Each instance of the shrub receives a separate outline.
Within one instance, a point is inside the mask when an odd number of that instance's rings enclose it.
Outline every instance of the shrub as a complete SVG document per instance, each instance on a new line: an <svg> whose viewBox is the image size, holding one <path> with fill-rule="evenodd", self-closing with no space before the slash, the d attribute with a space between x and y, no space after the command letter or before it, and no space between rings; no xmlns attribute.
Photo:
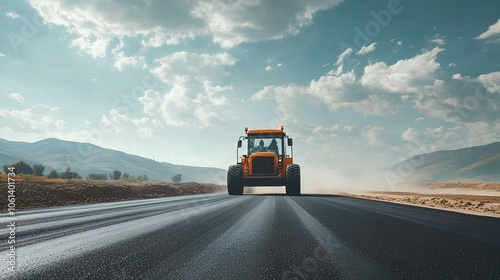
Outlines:
<svg viewBox="0 0 500 280"><path fill-rule="evenodd" d="M171 180L175 183L180 183L182 180L182 174L178 174L174 175L172 178L171 176Z"/></svg>

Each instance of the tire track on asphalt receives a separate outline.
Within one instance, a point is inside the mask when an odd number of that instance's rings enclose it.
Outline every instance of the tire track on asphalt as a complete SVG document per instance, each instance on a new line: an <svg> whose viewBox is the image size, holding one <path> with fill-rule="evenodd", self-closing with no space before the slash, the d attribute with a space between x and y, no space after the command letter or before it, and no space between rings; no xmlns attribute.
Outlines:
<svg viewBox="0 0 500 280"><path fill-rule="evenodd" d="M417 223L426 227L430 227L475 239L480 239L500 244L500 238L495 238L499 228L498 218L488 217L479 217L462 213L457 213L440 209L419 207L417 206L400 204L382 201L375 201L358 198L343 197L335 201L339 204L347 206L352 209L358 209L368 214L372 215L376 213L386 217L392 217L396 219L403 220L413 223ZM432 219L428 219L428 213L432 213ZM323 202L329 200L322 198Z"/></svg>
<svg viewBox="0 0 500 280"><path fill-rule="evenodd" d="M16 248L17 262L17 268L20 276L24 273L30 273L55 263L63 261L92 251L96 249L106 247L118 242L137 237L168 226L172 224L184 221L205 213L225 208L238 203L245 199L244 197L228 197L221 201L217 200L208 204L193 206L186 200L186 206L191 208L185 208L170 212L146 217L117 224L110 225L95 229L68 235L26 246ZM4 271L7 264L6 262L0 262L0 271ZM0 252L0 255L5 255L9 252L6 250Z"/></svg>
<svg viewBox="0 0 500 280"><path fill-rule="evenodd" d="M361 255L351 248L320 222L305 210L293 199L289 197L286 197L286 201L291 207L301 222L307 229L310 235L315 239L319 247L316 249L321 249L329 255L327 257L333 266L340 270L344 276L349 279L366 279L368 275L372 279L387 279L387 275L386 275L368 259Z"/></svg>
<svg viewBox="0 0 500 280"><path fill-rule="evenodd" d="M21 215L15 223L18 225L16 234L20 237L16 243L20 247L53 239L94 229L161 214L181 209L186 206L186 202L199 204L214 203L225 198L218 196L216 197L191 197L191 200L167 200L163 199L161 202L147 203L139 203L133 207L129 205L122 207L118 207L114 206L106 208L101 207L97 210L87 211L86 209L84 215L80 214L75 215L73 210L62 212L67 212L67 216L61 215L61 211L51 214L37 214ZM6 250L9 244L1 244L0 250ZM8 234L7 229L1 229L0 234ZM1 218L0 224L3 224Z"/></svg>
<svg viewBox="0 0 500 280"><path fill-rule="evenodd" d="M263 243L260 239L271 225L276 209L276 197L261 197L257 203L243 216L232 226L210 243L200 252L194 256L183 256L192 258L185 261L178 261L181 265L174 271L156 271L152 274L156 277L168 275L168 279L197 279L201 274L207 279L217 279L221 271L226 271L226 279L236 279L241 278L241 275L259 275L262 269L255 265L255 256L259 255L260 243ZM250 197L243 197L248 200L256 198ZM147 275L144 279L150 278Z"/></svg>

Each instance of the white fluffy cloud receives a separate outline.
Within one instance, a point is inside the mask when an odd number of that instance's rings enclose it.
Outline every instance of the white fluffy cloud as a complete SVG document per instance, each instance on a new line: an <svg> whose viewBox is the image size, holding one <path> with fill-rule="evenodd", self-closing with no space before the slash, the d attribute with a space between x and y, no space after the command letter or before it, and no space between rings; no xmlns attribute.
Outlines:
<svg viewBox="0 0 500 280"><path fill-rule="evenodd" d="M431 37L433 38L429 40L429 43L432 43L437 45L442 46L446 45L446 42L445 37L438 33Z"/></svg>
<svg viewBox="0 0 500 280"><path fill-rule="evenodd" d="M410 154L405 157L410 157L411 155L424 154L438 150L459 148L464 147L464 142L463 140L466 134L466 131L463 126L454 126L452 127L440 126L438 127L429 127L423 130L419 130L414 128L409 128L401 134L401 138L406 142L405 146L408 153Z"/></svg>
<svg viewBox="0 0 500 280"><path fill-rule="evenodd" d="M401 138L406 141L409 142L413 142L418 140L421 134L421 133L414 128L408 128L407 130L402 133Z"/></svg>
<svg viewBox="0 0 500 280"><path fill-rule="evenodd" d="M491 123L497 120L499 111L498 102L500 102L500 95L492 93L500 93L500 72L492 72L473 78L457 73L452 75L452 79L446 82L446 84L442 81L430 87L423 94L419 94L414 107L425 112L430 116L450 122L459 123L474 123L480 121Z"/></svg>
<svg viewBox="0 0 500 280"><path fill-rule="evenodd" d="M57 107L50 107L43 104L39 104L23 110L12 110L0 109L0 117L5 120L4 122L12 131L23 131L24 133L31 132L37 132L46 133L47 131L62 130L66 122L65 121L54 116L58 109Z"/></svg>
<svg viewBox="0 0 500 280"><path fill-rule="evenodd" d="M85 3L61 0L52 1L42 0L31 0L30 4L37 10L46 23L66 27L70 33L75 35L72 45L95 57L106 57L107 49L113 39L123 39L127 37L140 37L153 44L155 40L166 42L174 38L183 38L188 37L199 29L203 34L203 22L195 19L191 14L193 2L189 1L143 1L134 6L119 0L99 1L93 1Z"/></svg>
<svg viewBox="0 0 500 280"><path fill-rule="evenodd" d="M397 107L395 103L391 98L380 96L381 95L372 94L366 98L356 102L351 103L350 105L354 110L356 112L365 115L371 116L378 115L376 116L391 115L397 113Z"/></svg>
<svg viewBox="0 0 500 280"><path fill-rule="evenodd" d="M420 130L411 127L402 133L401 137L406 143L406 150L411 154L404 157L408 157L411 155L423 154L439 150L452 149L456 149L487 144L498 141L500 137L500 121L495 121L490 123L479 121L477 122L466 123L449 127L447 126L430 127Z"/></svg>
<svg viewBox="0 0 500 280"><path fill-rule="evenodd" d="M375 126L367 126L362 132L364 136L367 140L369 145L372 146L380 146L386 143L385 139L382 138L384 138L385 130L383 127Z"/></svg>
<svg viewBox="0 0 500 280"><path fill-rule="evenodd" d="M238 61L228 53L208 54L194 54L186 52L178 52L155 60L151 72L164 83L171 86L171 90L162 96L158 92L148 91L139 100L144 106L144 112L153 116L158 115L166 125L177 126L189 126L193 125L203 127L218 123L223 120L215 111L217 107L225 104L229 101L223 92L232 89L231 85L223 84L223 79L229 75L225 68L233 65Z"/></svg>
<svg viewBox="0 0 500 280"><path fill-rule="evenodd" d="M335 111L341 108L351 108L356 112L365 115L385 115L397 112L397 105L394 98L388 98L371 90L366 90L357 78L354 69L344 73L344 64L349 55L354 51L349 48L339 55L335 65L337 68L330 71L316 80L312 80L308 86L298 86L293 84L286 86L272 86L266 87L253 95L252 100L275 99L279 109L285 117L291 114L288 112L294 112L312 97L326 105L331 111Z"/></svg>
<svg viewBox="0 0 500 280"><path fill-rule="evenodd" d="M423 94L419 94L414 107L425 112L430 116L450 122L461 123L474 123L480 121L485 121L489 123L497 120L500 109L498 105L500 101L500 95L494 93L500 93L500 72L492 72L475 77L464 76L460 73L456 73L452 75L452 79L445 83L441 81L437 84L428 88Z"/></svg>
<svg viewBox="0 0 500 280"><path fill-rule="evenodd" d="M282 63L278 63L277 65L276 63L276 66L267 65L264 70L267 71L272 71L276 69L277 68L282 67Z"/></svg>
<svg viewBox="0 0 500 280"><path fill-rule="evenodd" d="M392 65L388 65L384 62L379 62L369 65L364 68L364 73L360 80L363 86L371 88L376 88L395 93L418 93L426 86L432 85L435 81L434 74L440 67L439 63L436 60L437 55L445 49L436 47L430 51L424 53L408 59L400 60Z"/></svg>
<svg viewBox="0 0 500 280"><path fill-rule="evenodd" d="M116 52L115 57L115 61L114 65L119 71L123 71L124 67L129 65L136 66L139 64L140 60L139 58L132 56L125 56L123 51L119 51L121 52Z"/></svg>
<svg viewBox="0 0 500 280"><path fill-rule="evenodd" d="M356 54L362 56L367 54L375 50L377 43L373 43L367 46L363 46Z"/></svg>
<svg viewBox="0 0 500 280"><path fill-rule="evenodd" d="M350 48L340 54L336 63L337 68L314 80L305 86L291 84L286 86L268 86L254 94L252 100L257 101L267 99L275 100L281 117L290 121L296 119L303 105L313 102L320 102L333 112L343 108L348 108L357 113L367 116L382 116L397 114L401 108L409 105L431 117L453 123L472 123L480 121L490 123L498 118L500 95L488 93L500 93L500 72L494 72L481 75L474 79L456 72L448 82L437 78L440 73L440 65L436 60L438 54L444 50L437 47L431 50L407 59L402 59L391 65L381 62L366 66L362 78L357 78L354 70L344 70L345 65L356 60L348 57L353 53Z"/></svg>
<svg viewBox="0 0 500 280"><path fill-rule="evenodd" d="M103 127L112 131L116 133L120 133L132 129L136 131L140 137L145 138L153 136L153 128L149 127L150 123L148 118L145 117L141 118L130 118L129 116L119 113L118 110L113 109L109 111L109 115L103 115L101 118L101 123Z"/></svg>
<svg viewBox="0 0 500 280"><path fill-rule="evenodd" d="M464 126L467 132L467 136L464 139L465 143L464 147L471 146L482 145L500 141L500 119L492 122L487 122L481 121L468 123L464 124Z"/></svg>
<svg viewBox="0 0 500 280"><path fill-rule="evenodd" d="M457 80L470 80L470 76L462 76L461 73L456 73L452 75L452 79Z"/></svg>
<svg viewBox="0 0 500 280"><path fill-rule="evenodd" d="M326 133L332 136L338 136L353 135L357 133L357 128L353 125L349 125L335 124L330 127L326 127L320 126L314 128L313 131L316 134L321 134Z"/></svg>
<svg viewBox="0 0 500 280"><path fill-rule="evenodd" d="M128 56L126 56L122 49L125 43L122 41L110 52L114 54L115 61L114 65L118 71L123 71L124 67L129 65L136 66L138 66L144 59L144 57Z"/></svg>
<svg viewBox="0 0 500 280"><path fill-rule="evenodd" d="M142 0L134 5L118 0L94 1L84 3L64 0L30 0L31 4L40 14L47 23L66 27L68 31L76 35L72 44L95 57L105 57L109 44L115 39L122 39L128 37L140 37L144 47L156 47L166 44L179 44L184 38L193 38L199 35L208 35L212 37L214 42L224 47L232 47L242 43L274 39L278 39L288 34L297 34L302 27L311 23L315 12L332 8L343 0L315 0L311 1L291 0L269 1L257 0L249 1L243 0L228 2L223 0L205 1L198 0L186 1Z"/></svg>
<svg viewBox="0 0 500 280"><path fill-rule="evenodd" d="M101 117L101 123L107 128L111 128L114 132L119 133L128 130L135 130L143 137L150 137L155 129L166 126L181 127L205 127L219 124L224 121L219 115L221 105L225 105L230 100L223 94L233 87L229 84L224 84L223 80L230 74L224 69L235 64L237 60L227 53L209 54L194 54L183 51L174 53L154 60L150 68L150 72L171 89L163 93L157 90L146 89L143 96L137 98L143 107L143 112L148 117L132 118L115 110L111 110Z"/></svg>
<svg viewBox="0 0 500 280"><path fill-rule="evenodd" d="M151 116L155 114L159 108L162 102L160 93L157 91L149 89L144 94L144 95L145 96L139 97L139 101L143 104L144 109L144 113L145 113Z"/></svg>
<svg viewBox="0 0 500 280"><path fill-rule="evenodd" d="M415 142L419 141L423 143L425 142L430 143L444 142L454 141L460 137L461 135L460 131L461 127L460 126L450 127L441 126L433 128L429 127L422 131L418 131L413 128L410 128L404 132L402 136L404 140L409 141Z"/></svg>
<svg viewBox="0 0 500 280"><path fill-rule="evenodd" d="M24 103L24 97L19 93L9 93L8 95L8 99L9 98L16 101L16 102L23 103Z"/></svg>
<svg viewBox="0 0 500 280"><path fill-rule="evenodd" d="M8 15L6 16L12 19L17 19L21 17L20 15L14 12L9 12L5 14Z"/></svg>
<svg viewBox="0 0 500 280"><path fill-rule="evenodd" d="M288 121L293 120L297 118L299 113L299 108L304 107L308 102L306 94L308 89L305 87L298 86L294 84L291 84L286 86L267 86L253 95L250 99L254 101L272 100L276 101L277 112L275 112L275 118L281 121Z"/></svg>
<svg viewBox="0 0 500 280"><path fill-rule="evenodd" d="M319 98L333 110L343 107L349 106L350 103L355 101L357 97L353 93L350 89L356 84L356 77L353 70L346 73L338 74L333 70L316 80L312 80L307 91L312 95Z"/></svg>
<svg viewBox="0 0 500 280"><path fill-rule="evenodd" d="M255 0L251 1L243 0L229 2L228 1L201 1L195 4L193 10L193 14L198 18L203 20L208 31L213 37L214 42L218 43L223 47L232 47L244 42L253 42L272 39L278 39L287 34L297 34L302 27L311 23L314 15L317 11L328 9L339 4L343 0L320 0L312 1L290 0L267 1Z"/></svg>
<svg viewBox="0 0 500 280"><path fill-rule="evenodd" d="M268 86L253 95L251 100L258 101L268 99L274 99L281 116L288 120L292 120L297 117L297 112L306 105L314 102L310 97L314 97L326 105L330 110L334 111L343 107L351 108L356 112L365 115L384 115L396 112L395 106L391 101L377 95L369 95L369 96L353 94L345 89L354 85L355 78L352 73L345 77L332 77L324 76L317 80L312 80L309 86L299 86L295 85L281 86Z"/></svg>
<svg viewBox="0 0 500 280"><path fill-rule="evenodd" d="M233 65L238 61L234 57L227 53L209 54L194 54L183 51L181 52L177 52L155 60L151 72L157 76L162 81L169 84L180 83L186 83L185 79L192 77L199 81L203 81L223 78L229 74L224 68L224 66Z"/></svg>
<svg viewBox="0 0 500 280"><path fill-rule="evenodd" d="M489 39L498 35L500 35L500 18L497 22L488 27L488 30L481 34L476 37L476 39Z"/></svg>
<svg viewBox="0 0 500 280"><path fill-rule="evenodd" d="M477 80L486 88L488 92L493 93L500 93L500 72L490 72L492 73L484 74L478 76Z"/></svg>
<svg viewBox="0 0 500 280"><path fill-rule="evenodd" d="M446 41L444 39L440 38L436 38L431 40L428 42L434 43L438 45L442 45L441 46L446 44Z"/></svg>

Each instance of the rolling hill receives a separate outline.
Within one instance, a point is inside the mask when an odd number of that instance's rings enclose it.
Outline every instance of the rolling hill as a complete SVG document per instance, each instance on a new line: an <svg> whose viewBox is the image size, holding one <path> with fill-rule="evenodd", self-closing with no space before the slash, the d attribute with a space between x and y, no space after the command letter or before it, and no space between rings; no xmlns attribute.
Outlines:
<svg viewBox="0 0 500 280"><path fill-rule="evenodd" d="M453 150L444 150L415 156L396 165L390 168L395 173L414 181L421 182L465 181L471 180L474 181L500 182L500 141L486 145ZM406 171L411 175L407 176Z"/></svg>
<svg viewBox="0 0 500 280"><path fill-rule="evenodd" d="M62 171L69 167L74 171L78 173L85 178L90 172L111 174L115 169L134 176L147 175L150 180L161 180L167 182L171 182L171 177L177 174L182 174L182 182L192 182L215 183L220 184L225 182L226 171L222 169L217 168L186 166L160 162L114 150L102 148L92 144L67 141L51 138L32 143L10 141L0 138L0 165L11 164L22 160L32 165L38 163L45 165L45 174L48 174L52 169Z"/></svg>

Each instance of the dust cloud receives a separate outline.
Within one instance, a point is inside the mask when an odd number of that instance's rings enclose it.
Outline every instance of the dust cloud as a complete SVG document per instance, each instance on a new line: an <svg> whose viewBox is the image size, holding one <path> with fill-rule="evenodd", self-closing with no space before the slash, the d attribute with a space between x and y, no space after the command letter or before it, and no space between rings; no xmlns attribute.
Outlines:
<svg viewBox="0 0 500 280"><path fill-rule="evenodd" d="M332 194L353 193L357 193L376 190L389 190L389 186L384 177L385 169L376 170L374 169L342 169L344 170L333 169L303 168L302 171L302 193L307 194Z"/></svg>
<svg viewBox="0 0 500 280"><path fill-rule="evenodd" d="M384 177L384 173L387 169L346 169L342 170L330 169L322 169L311 167L307 167L301 166L301 194L331 194L354 193L363 193L369 191L387 191L391 190L389 185ZM245 194L285 194L285 187L245 187Z"/></svg>

